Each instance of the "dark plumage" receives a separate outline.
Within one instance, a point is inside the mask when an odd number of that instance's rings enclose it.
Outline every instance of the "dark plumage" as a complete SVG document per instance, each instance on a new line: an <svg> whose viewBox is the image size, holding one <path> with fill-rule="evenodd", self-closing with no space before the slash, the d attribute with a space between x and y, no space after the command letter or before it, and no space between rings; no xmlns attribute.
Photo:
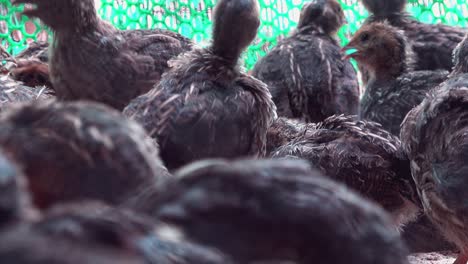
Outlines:
<svg viewBox="0 0 468 264"><path fill-rule="evenodd" d="M368 198L378 203L392 215L394 225L400 227L417 217L419 210L420 204L412 178L409 166L409 162L404 155L398 138L385 131L378 124L364 121L356 121L353 117L333 116L317 124L304 124L296 123L284 118L279 118L269 130L267 138L269 148L274 150L269 155L274 158L299 158L307 160L310 164L319 169L325 175L346 185ZM276 140L279 138L285 138L283 142Z"/></svg>
<svg viewBox="0 0 468 264"><path fill-rule="evenodd" d="M155 223L149 218L136 214L132 211L113 208L97 202L87 202L65 204L48 211L42 220L20 225L7 232L0 233L0 263L32 263L74 263L78 264L87 263L107 263L186 264L210 264L231 263L228 259L219 253L186 241L181 237L171 237L171 234L181 233L177 229L160 223ZM110 261L113 257L115 262Z"/></svg>
<svg viewBox="0 0 468 264"><path fill-rule="evenodd" d="M364 5L371 14L364 24L367 24L379 21L381 22L385 20L395 27L404 30L413 48L416 55L415 60L415 70L436 70L440 69L450 71L453 65L451 58L453 50L462 39L467 32L465 29L441 24L426 24L418 21L405 11L407 0L361 0ZM366 74L363 73L364 81L367 81Z"/></svg>
<svg viewBox="0 0 468 264"><path fill-rule="evenodd" d="M52 96L47 93L44 87L40 88L36 88L28 87L24 85L19 82L12 79L8 75L0 76L0 112L2 112L13 104L21 102L26 102L39 101L52 98Z"/></svg>
<svg viewBox="0 0 468 264"><path fill-rule="evenodd" d="M414 221L410 221L415 219L420 203L416 196L416 190L411 178L409 163L406 157L402 154L399 140L382 130L379 124L362 121L358 122L349 117L332 117L319 124L308 124L285 118L278 118L269 129L267 136L267 149L271 156L307 159L310 163L318 168L327 176L344 183L369 198L381 204L392 215L395 225L399 226L402 231L402 237L408 246L411 252L429 252L454 249L453 247L424 215ZM396 146L396 150L391 146Z"/></svg>
<svg viewBox="0 0 468 264"><path fill-rule="evenodd" d="M358 114L359 104L359 86L354 68L349 62L342 59L338 42L336 38L336 32L345 22L344 13L339 3L335 0L318 0L307 4L303 7L297 29L288 37L280 41L277 46L257 62L252 73L256 77L268 84L273 99L278 108L278 115L293 118L300 118L310 122L319 122L334 114Z"/></svg>
<svg viewBox="0 0 468 264"><path fill-rule="evenodd" d="M14 164L1 153L0 154L0 230L6 226L16 223L19 220L29 219L37 215L37 212L33 209L27 189L26 182L23 176L15 164Z"/></svg>
<svg viewBox="0 0 468 264"><path fill-rule="evenodd" d="M159 222L155 222L150 218L136 213L130 210L110 207L98 202L86 202L61 205L50 210L42 221L35 225L51 235L69 237L76 241L84 242L89 245L104 246L119 249L130 249L145 257L147 263L162 264L193 264L212 264L231 263L226 257L216 252L186 241L183 232L172 226Z"/></svg>
<svg viewBox="0 0 468 264"><path fill-rule="evenodd" d="M276 114L274 104L265 84L252 77L240 72L237 65L239 56L255 37L260 22L256 0L222 0L217 3L214 13L213 43L210 47L191 51L171 61L171 68L163 77L159 85L149 92L136 99L124 110L124 114L140 122L153 137L157 138L161 146L161 156L169 169L174 169L195 160L214 157L233 158L243 156L262 156L265 151L265 142L266 130Z"/></svg>
<svg viewBox="0 0 468 264"><path fill-rule="evenodd" d="M403 240L408 247L409 251L413 253L445 252L450 251L452 252L456 250L456 246L447 240L444 235L440 231L425 214L421 214L419 218L415 221L411 222L404 226L401 235Z"/></svg>
<svg viewBox="0 0 468 264"><path fill-rule="evenodd" d="M412 110L408 115L402 125L401 138L406 151L411 160L411 166L413 177L416 183L426 214L450 241L454 242L461 251L455 263L460 264L466 264L468 260L468 235L467 231L468 221L468 206L466 202L468 198L466 190L468 183L468 167L466 160L468 153L468 138L466 132L468 128L468 69L466 61L468 60L468 37L455 49L455 67L448 80L430 92L421 104Z"/></svg>
<svg viewBox="0 0 468 264"><path fill-rule="evenodd" d="M365 92L361 101L361 119L377 122L394 135L399 135L401 123L408 112L422 101L428 90L441 83L446 79L448 72L442 71L413 71L413 55L411 47L402 31L386 23L375 22L362 27L353 37L349 43L344 49L349 52L356 51L348 56L356 59L361 66L368 70L370 76Z"/></svg>
<svg viewBox="0 0 468 264"><path fill-rule="evenodd" d="M50 72L51 82L59 99L68 100L86 99L101 102L121 110L134 98L148 91L153 85L159 81L162 74L168 67L167 61L180 53L191 49L191 41L176 33L159 29L122 31L117 30L110 24L100 19L96 13L94 0L12 0L15 4L24 3L37 4L35 8L23 12L30 17L37 17L54 31L54 40L50 50Z"/></svg>
<svg viewBox="0 0 468 264"><path fill-rule="evenodd" d="M117 204L136 194L144 188L149 188L167 175L167 171L159 160L157 144L146 135L144 130L135 123L125 119L117 112L107 107L98 104L82 102L76 103L57 103L49 101L44 101L26 105L14 106L0 116L0 144L8 155L22 167L29 182L29 187L32 193L34 204L41 208L45 208L58 202L87 198L100 199L112 204Z"/></svg>
<svg viewBox="0 0 468 264"><path fill-rule="evenodd" d="M50 80L49 68L48 64L49 60L49 56L48 52L49 44L46 42L33 42L28 45L28 47L15 57L15 60L14 64L9 71L12 78L23 83L27 86L32 87L40 86L42 87L44 86L48 88L47 90L49 93L53 93L53 87Z"/></svg>
<svg viewBox="0 0 468 264"><path fill-rule="evenodd" d="M368 264L372 263L393 264L407 263L405 249L396 231L391 227L388 215L375 205L361 198L353 192L321 176L310 168L305 162L297 160L258 160L230 162L219 160L200 161L185 167L178 172L173 182L168 183L167 190L155 204L152 214L156 217L180 227L190 239L220 249L233 257L236 263L274 263L279 260L297 263L331 263L338 264L353 263Z"/></svg>
<svg viewBox="0 0 468 264"><path fill-rule="evenodd" d="M127 250L119 250L102 247L96 247L96 245L88 245L85 243L76 242L66 237L51 236L47 233L37 229L35 226L21 225L10 229L0 234L0 263L28 264L82 264L86 263L99 264L144 264L143 259L139 256Z"/></svg>

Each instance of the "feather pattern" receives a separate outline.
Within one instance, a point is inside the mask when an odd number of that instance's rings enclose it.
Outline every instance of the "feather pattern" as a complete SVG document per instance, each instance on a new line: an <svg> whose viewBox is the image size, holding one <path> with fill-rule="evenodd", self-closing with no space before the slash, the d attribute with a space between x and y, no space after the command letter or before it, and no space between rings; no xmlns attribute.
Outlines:
<svg viewBox="0 0 468 264"><path fill-rule="evenodd" d="M380 204L392 214L396 226L401 226L414 219L418 212L419 200L416 194L416 190L410 174L409 162L404 156L399 139L387 132L377 123L362 121L358 121L352 116L332 116L320 123L314 124L300 124L280 118L275 128L269 131L268 135L269 149L276 149L269 154L274 158L291 157L305 159L327 176L344 183L356 191ZM286 138L283 142L277 139ZM269 144L278 144L276 147Z"/></svg>
<svg viewBox="0 0 468 264"><path fill-rule="evenodd" d="M387 214L380 208L343 186L322 176L320 172L311 169L307 163L301 160L257 160L232 161L218 160L207 160L194 163L178 171L172 181L168 181L164 189L167 190L153 206L150 213L158 219L173 224L182 229L189 239L216 248L234 257L235 263L250 263L262 260L279 260L297 263L334 263L338 264L351 263L369 264L373 263L398 264L407 264L405 250ZM218 236L221 231L225 236Z"/></svg>
<svg viewBox="0 0 468 264"><path fill-rule="evenodd" d="M139 193L141 189L153 185L160 179L168 176L168 172L160 160L158 153L158 145L145 133L144 129L134 122L125 119L116 111L104 105L86 102L68 103L61 103L48 100L14 106L5 111L0 117L0 145L11 158L21 166L28 181L35 205L43 209L57 203L79 199L99 199L111 204L119 204Z"/></svg>
<svg viewBox="0 0 468 264"><path fill-rule="evenodd" d="M288 37L282 40L264 57L259 60L251 73L256 77L268 84L273 99L278 108L278 114L285 117L302 119L311 122L319 122L334 114L357 114L359 106L359 88L355 70L349 62L342 59L339 46L335 38L337 29L342 25L343 21L341 17L343 11L337 2L330 0L306 4L301 13L301 22L296 30Z"/></svg>
<svg viewBox="0 0 468 264"><path fill-rule="evenodd" d="M212 46L204 49L194 49L170 61L170 70L164 74L160 83L149 92L135 99L124 111L125 115L134 119L141 123L153 137L157 138L161 146L161 155L169 168L173 169L199 159L216 157L231 158L246 156L261 157L265 154L267 128L276 116L276 109L266 85L258 80L241 72L237 65L239 53L254 39L258 26L258 8L253 7L258 3L252 0L223 0L216 5L215 26L215 41ZM230 27L235 27L234 31L240 34L234 37L237 41L228 41ZM236 47L216 47L219 43L230 43ZM234 19L238 20L237 24L227 23Z"/></svg>
<svg viewBox="0 0 468 264"><path fill-rule="evenodd" d="M360 118L380 123L384 128L393 134L398 136L400 132L400 126L406 115L411 109L419 104L430 90L447 79L448 72L442 70L440 71L420 71L410 72L403 74L394 80L388 81L375 80L368 83L366 90L361 101L361 109Z"/></svg>
<svg viewBox="0 0 468 264"><path fill-rule="evenodd" d="M158 139L162 147L162 155L169 167L176 166L168 160L176 159L176 154L184 163L194 159L208 158L217 155L224 157L235 157L239 155L250 155L260 157L265 154L266 131L276 114L273 102L265 84L226 65L224 59L213 54L210 50L198 49L186 54L171 62L172 70L165 74L159 86L137 99L124 110L124 114L136 120L143 125L152 136ZM186 136L186 134L197 136L196 140Z"/></svg>

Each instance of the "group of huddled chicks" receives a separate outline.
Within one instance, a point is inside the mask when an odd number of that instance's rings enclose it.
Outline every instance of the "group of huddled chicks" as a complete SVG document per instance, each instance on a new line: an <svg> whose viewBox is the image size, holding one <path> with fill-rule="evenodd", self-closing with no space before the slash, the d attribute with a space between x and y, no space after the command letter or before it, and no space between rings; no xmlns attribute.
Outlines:
<svg viewBox="0 0 468 264"><path fill-rule="evenodd" d="M344 48L339 47L336 32L347 21L337 0L316 0L304 5L297 28L257 63L250 74L243 73L239 66L239 57L255 38L260 22L257 0L219 0L214 10L212 44L200 49L188 39L174 32L157 29L120 31L98 17L93 0L12 0L13 4L36 4L35 8L24 10L26 16L38 18L53 31L53 43L33 43L15 58L4 51L0 82L0 263L34 264L123 263L229 263L408 264L408 253L450 250L460 251L455 264L467 264L468 257L468 164L464 162L468 154L468 38L464 29L447 26L421 24L404 11L407 0L361 0L371 15ZM347 58L353 58L358 62L365 90L362 99L356 72Z"/></svg>

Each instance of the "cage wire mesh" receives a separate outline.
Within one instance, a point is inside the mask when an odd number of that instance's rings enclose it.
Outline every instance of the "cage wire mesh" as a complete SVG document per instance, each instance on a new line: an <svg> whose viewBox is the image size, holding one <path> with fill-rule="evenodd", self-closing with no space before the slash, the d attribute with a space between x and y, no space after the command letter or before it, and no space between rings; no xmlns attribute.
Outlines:
<svg viewBox="0 0 468 264"><path fill-rule="evenodd" d="M203 46L209 43L211 36L211 26L212 10L217 0L95 0L99 15L113 24L120 29L163 28L178 32ZM262 23L256 40L252 44L244 56L245 67L249 69L262 56L282 38L287 35L297 24L301 7L307 0L259 0L261 19ZM0 0L0 37L1 43L7 50L13 54L20 52L29 41L47 40L51 33L37 20L31 20L19 14L25 6L13 6L10 0ZM465 0L409 0L408 11L421 21L428 23L443 23L451 25L466 26L468 14L468 5ZM368 14L358 0L340 0L349 23L339 31L339 37L344 44L352 33L357 30Z"/></svg>

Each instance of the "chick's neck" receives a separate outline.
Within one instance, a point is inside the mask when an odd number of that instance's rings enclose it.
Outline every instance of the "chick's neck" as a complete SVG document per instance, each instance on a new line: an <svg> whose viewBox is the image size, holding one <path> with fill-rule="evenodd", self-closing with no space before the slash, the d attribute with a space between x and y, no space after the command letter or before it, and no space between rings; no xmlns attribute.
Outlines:
<svg viewBox="0 0 468 264"><path fill-rule="evenodd" d="M399 62L394 59L387 58L381 61L381 63L368 67L370 77L369 82L375 81L373 82L387 81L392 80L397 78L403 74L408 70L406 63L402 62Z"/></svg>
<svg viewBox="0 0 468 264"><path fill-rule="evenodd" d="M54 31L54 40L60 40L65 41L80 39L91 39L95 38L99 39L103 36L111 36L119 32L113 25L106 21L102 20L96 16L96 20L90 21L80 24L81 23L76 24L68 29L60 29Z"/></svg>
<svg viewBox="0 0 468 264"><path fill-rule="evenodd" d="M54 31L54 34L66 35L81 34L85 34L89 32L98 31L102 28L103 20L100 19L96 12L95 8L89 7L89 9L76 9L72 10L70 14L64 14L55 18L49 19L50 28Z"/></svg>

